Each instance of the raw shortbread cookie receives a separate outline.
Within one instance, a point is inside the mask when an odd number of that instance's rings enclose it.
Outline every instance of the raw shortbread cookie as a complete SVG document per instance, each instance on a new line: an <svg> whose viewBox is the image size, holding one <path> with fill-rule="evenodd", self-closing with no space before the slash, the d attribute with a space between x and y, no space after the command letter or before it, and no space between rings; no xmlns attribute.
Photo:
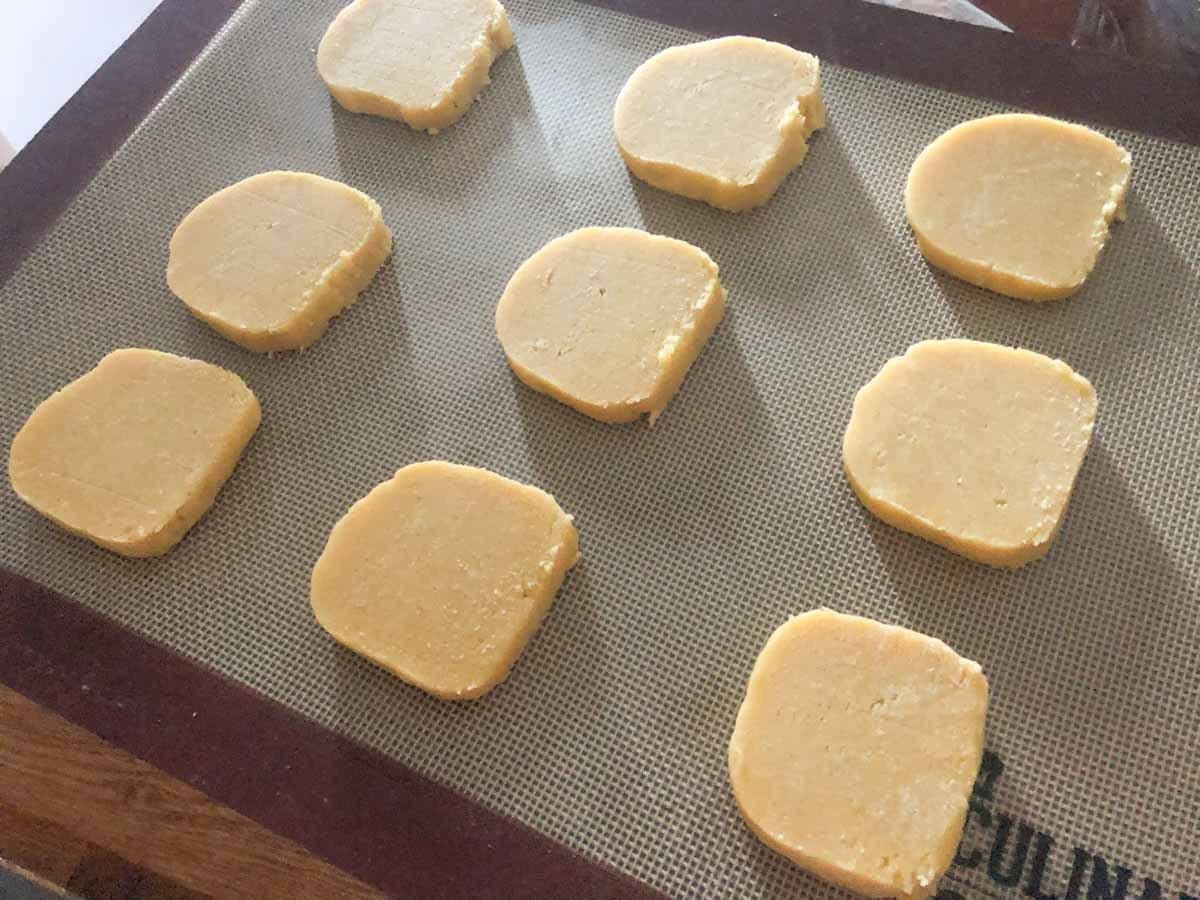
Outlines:
<svg viewBox="0 0 1200 900"><path fill-rule="evenodd" d="M1130 179L1131 155L1110 139L1088 128L1034 115L1010 114L990 116L960 124L939 137L920 154L909 173L905 197L907 214L922 253L930 263L968 282L1019 299L1038 301L1064 298L1078 290L1089 274L1107 238L1111 219L1124 217L1123 201Z"/></svg>
<svg viewBox="0 0 1200 900"><path fill-rule="evenodd" d="M496 58L513 45L513 36L505 10L497 0L439 0L435 3L415 4L401 0L356 0L342 10L329 27L317 50L318 71L334 98L349 111L388 117L434 133L458 121L490 80L489 69Z"/></svg>
<svg viewBox="0 0 1200 900"><path fill-rule="evenodd" d="M795 617L774 631L755 663L729 746L729 770L733 793L746 822L762 842L822 878L873 897L929 897L949 866L963 831L970 792L981 762L988 695L987 682L977 664L962 658L940 641L909 630L827 610L816 610Z"/></svg>
<svg viewBox="0 0 1200 900"><path fill-rule="evenodd" d="M260 352L300 349L311 345L326 329L331 318L353 303L389 255L393 241L376 202L364 194L341 183L313 175L294 172L268 172L243 180L207 198L183 219L171 239L167 278L169 287L195 315L241 346Z"/></svg>
<svg viewBox="0 0 1200 900"><path fill-rule="evenodd" d="M633 174L651 185L731 211L741 211L767 203L789 172L805 158L808 135L825 124L817 58L778 43L747 37L728 37L665 49L641 65L627 81L615 104L614 128L619 151Z"/></svg>
<svg viewBox="0 0 1200 900"><path fill-rule="evenodd" d="M338 641L434 696L446 699L472 699L482 695L504 680L549 608L567 572L579 560L577 534L571 519L547 493L481 469L440 462L425 462L407 466L355 504L335 526L312 574L311 603L318 622Z"/></svg>
<svg viewBox="0 0 1200 900"><path fill-rule="evenodd" d="M647 413L652 424L668 404L724 314L725 298L716 264L703 251L684 242L628 228L584 228L550 242L520 267L508 284L496 311L497 332L513 372L526 384L598 420L613 423L631 421Z"/></svg>
<svg viewBox="0 0 1200 900"><path fill-rule="evenodd" d="M142 348L110 352L94 369L42 402L13 439L8 472L14 490L22 499L61 527L122 555L136 557L158 556L173 547L211 506L261 420L258 399L237 375L210 364Z"/></svg>
<svg viewBox="0 0 1200 900"><path fill-rule="evenodd" d="M1029 351L964 340L920 342L886 364L877 376L858 392L843 443L843 460L848 479L863 504L883 521L979 562L1014 568L1045 555L1058 529L1093 432L1098 399L1090 383L1062 362Z"/></svg>

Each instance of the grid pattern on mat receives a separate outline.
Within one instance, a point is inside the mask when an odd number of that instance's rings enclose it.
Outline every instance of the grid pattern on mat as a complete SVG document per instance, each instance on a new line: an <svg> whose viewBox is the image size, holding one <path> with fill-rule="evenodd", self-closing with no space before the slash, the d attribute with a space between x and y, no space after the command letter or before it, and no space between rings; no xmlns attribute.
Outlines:
<svg viewBox="0 0 1200 900"><path fill-rule="evenodd" d="M764 848L741 824L725 781L725 747L750 666L770 631L791 614L823 604L934 634L983 666L993 687L988 742L1006 763L993 806L1057 838L1042 884L1063 892L1075 845L1130 867L1174 890L1199 890L1200 680L1200 411L1200 149L1113 131L1135 158L1129 221L1117 227L1088 286L1071 301L1034 306L987 294L934 272L920 259L903 218L900 193L910 160L943 129L999 106L829 66L824 73L830 123L770 205L735 216L650 189L627 176L611 141L611 105L626 76L651 53L696 36L564 0L510 0L518 46L495 63L492 83L464 120L435 138L337 108L316 76L313 53L340 0L250 3L236 15L0 292L0 434L7 443L36 403L117 346L148 346L211 361L241 374L263 401L264 424L212 512L166 558L126 561L64 534L0 490L0 561L498 809L676 895L838 896ZM352 502L404 464L429 457L479 465L546 488L578 519L584 556L509 681L479 703L436 702L335 645L317 626L307 604L308 574L332 524ZM1062 532L1048 558L1013 574L974 565L883 525L860 509L840 472L839 445L854 392L890 357L920 339L955 335L1022 346L1062 358L1094 382L1100 397L1099 427ZM694 242L720 264L731 311L657 426L597 424L518 384L508 371L493 332L493 308L511 272L550 238L586 224L634 225ZM167 240L179 218L208 194L247 175L279 167L340 178L377 198L396 237L395 254L357 304L309 351L270 358L243 351L192 318L164 286ZM997 891L979 868L952 873L959 892Z"/></svg>

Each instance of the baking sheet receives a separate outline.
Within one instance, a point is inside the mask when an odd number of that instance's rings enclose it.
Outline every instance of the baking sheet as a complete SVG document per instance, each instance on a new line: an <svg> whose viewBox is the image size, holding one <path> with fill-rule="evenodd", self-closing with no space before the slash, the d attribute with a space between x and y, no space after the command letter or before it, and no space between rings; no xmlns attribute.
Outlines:
<svg viewBox="0 0 1200 900"><path fill-rule="evenodd" d="M1012 31L1006 25L966 0L870 0L880 4L964 22L1005 31Z"/></svg>
<svg viewBox="0 0 1200 900"><path fill-rule="evenodd" d="M992 685L987 764L961 858L943 887L969 897L1025 892L1085 896L1099 878L1137 898L1152 878L1165 896L1200 893L1200 718L1197 352L1200 326L1200 149L1110 130L1135 156L1129 223L1118 226L1087 288L1073 300L1033 307L946 279L922 263L904 223L900 196L909 161L943 129L1001 107L829 66L823 71L830 118L803 165L764 210L735 216L650 189L628 177L611 142L611 105L626 76L652 52L697 36L564 0L507 3L519 44L493 67L493 83L463 121L436 138L340 110L315 75L314 49L341 2L247 3L0 292L0 433L7 442L37 402L118 346L147 346L208 360L241 374L261 398L265 422L211 514L166 558L126 561L66 535L0 491L1 562L673 895L838 896L766 849L742 826L725 782L725 746L752 662L771 630L791 614L823 604L936 634L983 666ZM479 703L435 702L332 643L310 617L306 579L331 526L352 502L405 463L432 457L483 466L548 489L578 521L584 556L509 681ZM919 339L958 336L1015 344L1063 358L1094 382L1100 397L1099 426L1062 532L1048 559L1013 574L981 568L876 522L857 505L840 471L839 446L854 392L889 358ZM525 388L510 375L493 333L493 308L511 272L548 239L586 224L634 225L697 243L720 264L731 311L658 426L603 426ZM397 250L363 298L309 351L267 358L245 352L193 319L165 288L166 241L178 220L203 197L236 180L273 167L305 170L346 181L380 200Z"/></svg>

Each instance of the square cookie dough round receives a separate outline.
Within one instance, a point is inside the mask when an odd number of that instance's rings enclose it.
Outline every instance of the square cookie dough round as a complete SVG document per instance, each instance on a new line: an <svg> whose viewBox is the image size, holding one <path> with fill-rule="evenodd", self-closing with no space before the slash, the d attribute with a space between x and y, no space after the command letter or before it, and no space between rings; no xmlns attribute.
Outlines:
<svg viewBox="0 0 1200 900"><path fill-rule="evenodd" d="M740 211L765 204L807 153L807 138L825 122L817 58L784 45L755 38L734 36L665 49L638 67L620 92L614 109L614 130L619 151L633 174L653 186L730 211Z"/></svg>
<svg viewBox="0 0 1200 900"><path fill-rule="evenodd" d="M857 394L843 444L843 463L851 485L863 504L883 521L979 562L1015 568L1045 555L1059 529L1080 467L1091 442L1098 398L1089 382L1062 362L1025 350L966 340L918 342L901 357L894 358Z"/></svg>
<svg viewBox="0 0 1200 900"><path fill-rule="evenodd" d="M203 201L182 220L171 238L167 275L168 286L197 317L246 349L262 352L301 349L314 343L325 331L331 318L354 302L390 254L393 241L377 203L368 196L340 182L305 173L278 171L255 175L222 190Z"/></svg>
<svg viewBox="0 0 1200 900"><path fill-rule="evenodd" d="M243 450L260 423L260 404L240 377L214 365L151 350L125 349L112 352L92 370L42 402L15 436L10 450L9 475L14 490L24 501L63 528L124 556L144 557L165 554L203 516L234 469Z"/></svg>
<svg viewBox="0 0 1200 900"><path fill-rule="evenodd" d="M729 746L729 774L734 797L749 827L765 844L822 878L870 897L930 897L951 862L964 827L970 793L981 762L988 697L987 682L977 664L962 658L940 641L909 630L827 610L818 610L796 616L773 632L754 665Z"/></svg>
<svg viewBox="0 0 1200 900"><path fill-rule="evenodd" d="M311 576L311 603L318 622L334 639L438 698L461 700L478 698L503 681L547 612L568 570L579 560L577 532L570 518L547 493L481 469L434 461L409 465L357 502L335 526Z"/></svg>
<svg viewBox="0 0 1200 900"><path fill-rule="evenodd" d="M400 0L356 0L342 10L329 27L318 48L317 63L319 74L338 103L351 112L371 114L401 121L416 129L436 132L459 120L489 81L489 71L493 61L514 43L505 8L496 0L441 0L416 4Z"/></svg>
<svg viewBox="0 0 1200 900"><path fill-rule="evenodd" d="M550 242L520 267L507 285L496 312L497 333L512 370L524 383L598 420L611 423L628 422L647 414L652 424L668 404L725 313L725 297L717 266L705 252L685 242L628 228L584 228Z"/></svg>
<svg viewBox="0 0 1200 900"><path fill-rule="evenodd" d="M1130 154L1106 136L1084 127L1033 114L1000 114L963 123L942 134L919 155L909 172L905 196L906 212L923 255L933 265L971 283L1017 299L1040 301L1064 298L1082 287L1107 239L1112 218L1123 218L1123 201L1131 177Z"/></svg>

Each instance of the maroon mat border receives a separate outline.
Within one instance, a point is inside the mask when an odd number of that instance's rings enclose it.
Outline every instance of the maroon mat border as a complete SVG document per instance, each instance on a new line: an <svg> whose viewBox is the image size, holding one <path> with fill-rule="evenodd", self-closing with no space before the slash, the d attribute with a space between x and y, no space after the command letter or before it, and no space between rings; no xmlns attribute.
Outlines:
<svg viewBox="0 0 1200 900"><path fill-rule="evenodd" d="M205 666L196 663L26 579L0 569L0 681L12 689L286 837L389 895L400 897L522 897L631 898L660 896L645 886L374 751L337 734Z"/></svg>
<svg viewBox="0 0 1200 900"><path fill-rule="evenodd" d="M636 897L653 895L648 888L361 745L344 739L253 691L0 567L0 682L276 831L378 888L398 896ZM1200 82L1141 61L1066 47L849 0L587 0L599 5L709 34L752 33L813 51L829 62L1051 114L1200 144ZM234 11L241 0L166 0L0 174L0 283L4 282Z"/></svg>

